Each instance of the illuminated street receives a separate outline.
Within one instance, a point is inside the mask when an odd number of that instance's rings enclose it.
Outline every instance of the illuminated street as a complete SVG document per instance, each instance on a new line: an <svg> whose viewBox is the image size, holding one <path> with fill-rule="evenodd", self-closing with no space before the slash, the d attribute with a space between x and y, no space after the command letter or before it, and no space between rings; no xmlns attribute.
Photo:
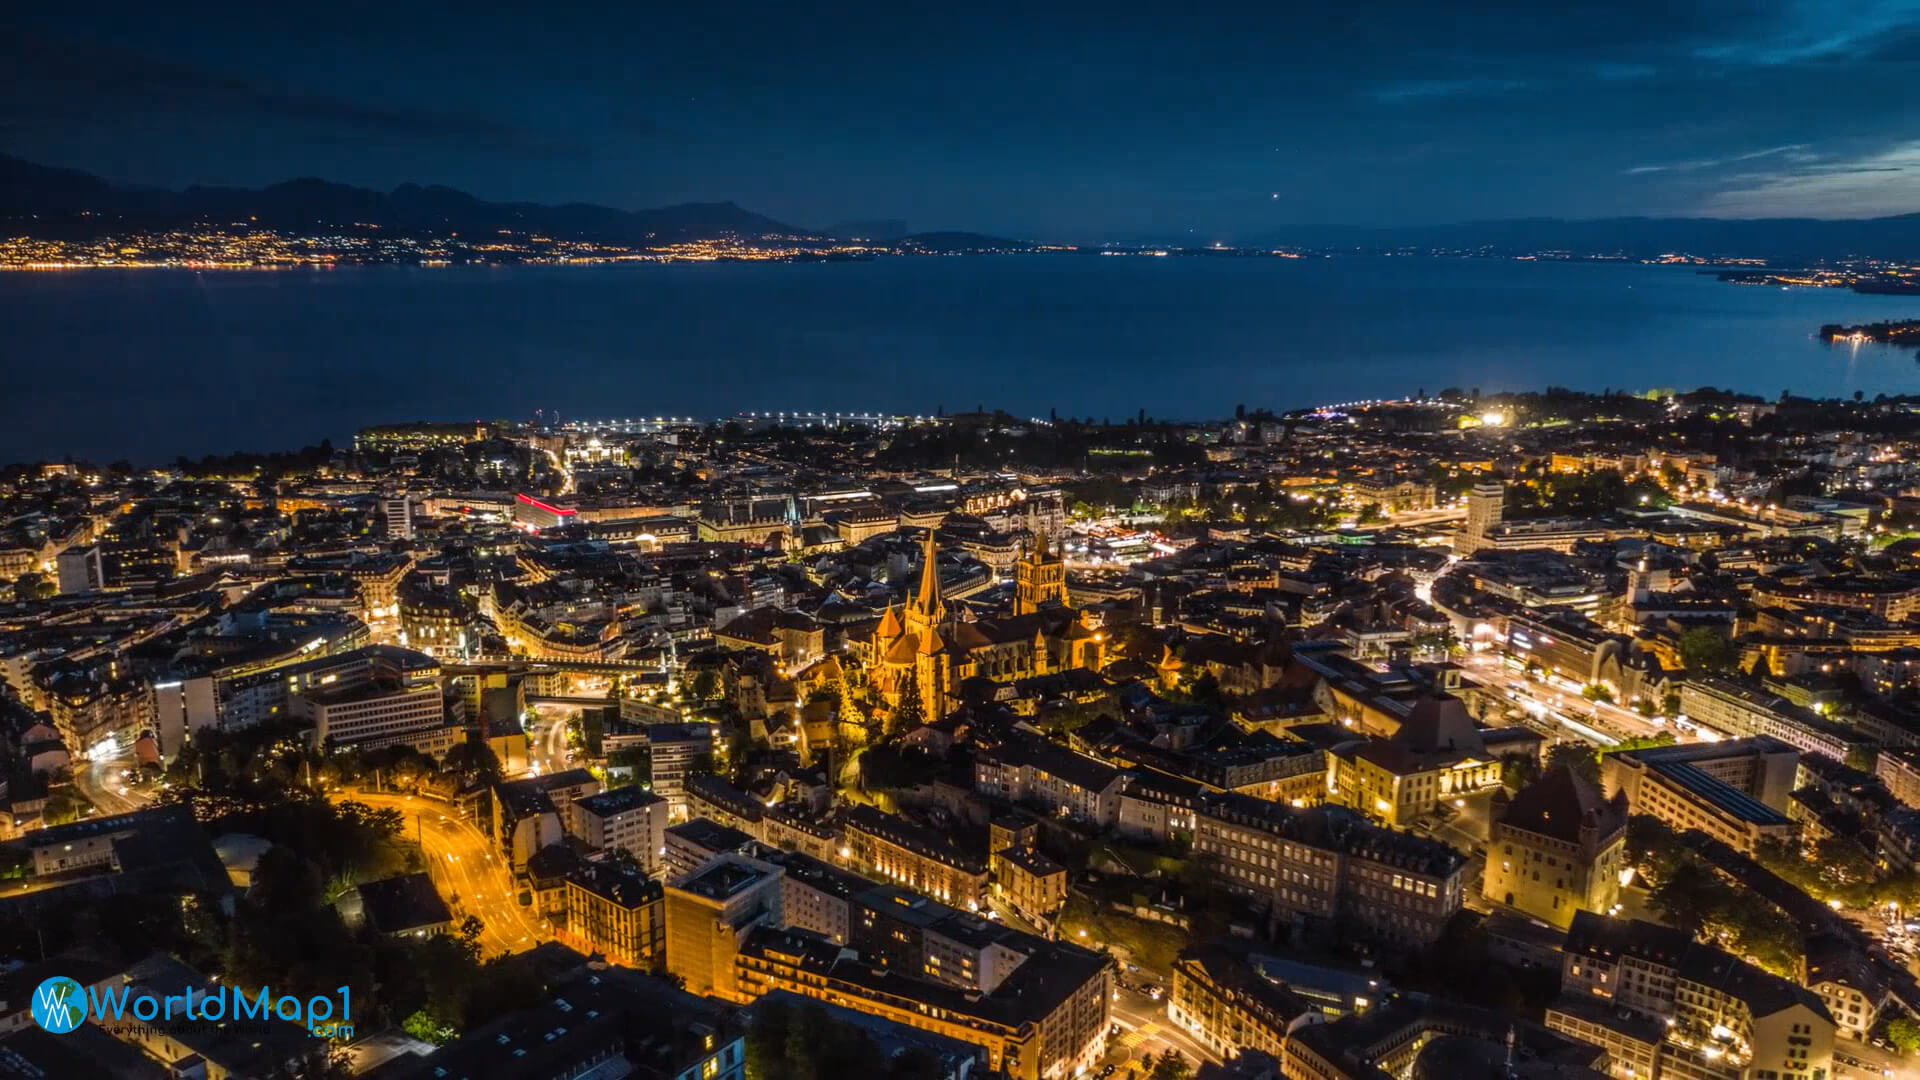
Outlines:
<svg viewBox="0 0 1920 1080"><path fill-rule="evenodd" d="M154 789L150 786L134 786L127 783L124 773L135 766L135 759L130 755L113 758L95 758L73 773L74 785L95 808L97 815L110 815L130 812L151 803Z"/></svg>
<svg viewBox="0 0 1920 1080"><path fill-rule="evenodd" d="M404 816L403 835L418 838L430 872L441 893L458 914L477 915L486 926L479 941L486 956L527 950L552 936L550 929L517 902L517 893L507 869L495 853L492 842L473 824L459 819L446 804L422 797L379 793L346 792L336 796L336 801L359 801L375 808L398 808Z"/></svg>
<svg viewBox="0 0 1920 1080"><path fill-rule="evenodd" d="M1572 717L1616 739L1630 737L1650 737L1667 731L1682 741L1692 741L1689 735L1668 724L1651 720L1632 710L1610 703L1590 701L1578 693L1536 678L1531 678L1507 665L1497 653L1479 653L1468 656L1464 661L1471 678L1493 689L1538 720L1543 720L1559 738L1579 737L1594 741L1591 737L1545 714L1547 709L1563 717ZM1596 719L1590 724L1584 719L1590 715Z"/></svg>

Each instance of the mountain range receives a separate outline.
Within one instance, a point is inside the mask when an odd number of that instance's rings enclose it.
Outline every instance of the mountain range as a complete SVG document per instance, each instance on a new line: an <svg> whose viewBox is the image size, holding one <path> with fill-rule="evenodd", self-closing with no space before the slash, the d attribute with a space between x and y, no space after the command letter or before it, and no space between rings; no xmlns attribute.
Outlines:
<svg viewBox="0 0 1920 1080"><path fill-rule="evenodd" d="M50 225L98 224L102 216L133 227L169 227L203 221L252 220L268 227L291 229L358 223L405 231L480 233L504 229L629 244L738 236L751 238L809 234L728 202L694 203L632 211L583 203L556 205L490 202L447 186L406 184L385 192L309 178L292 180L258 189L194 186L178 191L113 185L90 173L41 165L0 154L0 222L30 219Z"/></svg>
<svg viewBox="0 0 1920 1080"><path fill-rule="evenodd" d="M474 234L507 230L638 246L699 239L791 237L862 239L931 251L1006 250L1030 247L1031 243L964 232L910 234L901 220L865 220L818 231L786 224L728 202L692 203L633 211L583 203L490 202L451 187L408 183L386 192L305 177L257 189L205 186L174 190L116 185L84 171L42 165L0 154L0 225L34 233L109 226L160 227L249 219L269 227L292 230L361 223L404 232ZM1920 259L1920 213L1870 219L1736 219L1628 217L1584 220L1528 218L1403 227L1299 225L1267 229L1240 242L1243 248L1293 247L1318 251L1469 250L1500 254L1559 252L1648 258L1671 252L1767 258L1777 263L1845 258Z"/></svg>

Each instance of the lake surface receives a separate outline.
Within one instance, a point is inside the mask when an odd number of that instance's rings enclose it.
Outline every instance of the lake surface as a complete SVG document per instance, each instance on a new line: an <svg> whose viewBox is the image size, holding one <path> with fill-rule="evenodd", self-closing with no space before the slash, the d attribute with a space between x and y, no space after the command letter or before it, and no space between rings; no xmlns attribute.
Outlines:
<svg viewBox="0 0 1920 1080"><path fill-rule="evenodd" d="M1920 298L1725 285L1682 267L1485 260L1129 258L1060 255L889 259L857 264L699 264L602 267L362 268L307 272L90 271L0 274L0 461L74 457L159 462L184 454L295 447L386 420L530 417L537 407L566 416L723 415L743 410L954 411L983 406L1037 415L1218 417L1242 403L1279 409L1456 386L1487 391L1562 385L1580 389L1721 386L1762 394L1920 393L1920 366L1909 349L1829 347L1812 336L1821 323L1920 317Z"/></svg>

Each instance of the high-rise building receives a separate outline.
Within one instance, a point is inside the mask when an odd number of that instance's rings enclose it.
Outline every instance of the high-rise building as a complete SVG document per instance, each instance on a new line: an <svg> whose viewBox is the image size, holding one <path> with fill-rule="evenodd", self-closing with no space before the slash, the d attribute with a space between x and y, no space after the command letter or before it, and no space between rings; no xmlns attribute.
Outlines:
<svg viewBox="0 0 1920 1080"><path fill-rule="evenodd" d="M411 501L405 494L384 497L379 501L385 527L385 534L388 539L411 539L414 535Z"/></svg>
<svg viewBox="0 0 1920 1080"><path fill-rule="evenodd" d="M700 760L712 755L714 734L710 724L657 723L646 726L646 744L649 751L651 789L667 801L671 820L678 822L688 818L685 784Z"/></svg>
<svg viewBox="0 0 1920 1080"><path fill-rule="evenodd" d="M1475 483L1466 497L1467 515L1461 531L1455 539L1455 554L1470 555L1481 547L1492 529L1502 522L1504 511L1505 485L1498 482Z"/></svg>

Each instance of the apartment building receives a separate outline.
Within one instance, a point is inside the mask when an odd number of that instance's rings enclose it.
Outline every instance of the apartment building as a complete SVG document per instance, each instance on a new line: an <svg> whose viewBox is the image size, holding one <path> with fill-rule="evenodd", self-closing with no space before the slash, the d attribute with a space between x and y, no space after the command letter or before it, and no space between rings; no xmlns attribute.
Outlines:
<svg viewBox="0 0 1920 1080"><path fill-rule="evenodd" d="M1563 951L1562 997L1547 1012L1548 1027L1602 1047L1644 1075L1724 1077L1736 1080L1820 1080L1833 1075L1833 1047L1836 1024L1825 1003L1812 991L1696 941L1684 932L1637 920L1611 918L1582 911L1573 919Z"/></svg>
<svg viewBox="0 0 1920 1080"><path fill-rule="evenodd" d="M1111 992L1110 961L1102 955L1060 942L1040 942L1040 949L990 993L903 974L855 955L814 934L762 927L750 932L738 951L736 984L743 999L778 990L826 1001L981 1047L988 1070L1002 1072L1014 1080L1061 1080L1093 1067L1105 1051Z"/></svg>
<svg viewBox="0 0 1920 1080"><path fill-rule="evenodd" d="M566 877L567 915L563 937L583 951L601 954L611 963L652 970L665 965L666 924L663 885L634 867L612 863L584 862Z"/></svg>
<svg viewBox="0 0 1920 1080"><path fill-rule="evenodd" d="M1465 859L1445 844L1378 826L1343 808L1328 806L1300 809L1239 795L1209 796L1196 812L1194 852L1214 861L1229 887L1267 910L1274 920L1316 927L1335 927L1409 945L1424 945L1436 940L1461 905Z"/></svg>
<svg viewBox="0 0 1920 1080"><path fill-rule="evenodd" d="M1034 804L1072 820L1104 828L1112 826L1118 818L1119 796L1126 783L1125 773L1097 759L1050 744L1032 740L1020 740L980 752L975 763L975 789L982 794L1012 802Z"/></svg>
<svg viewBox="0 0 1920 1080"><path fill-rule="evenodd" d="M662 871L665 855L665 833L668 805L665 799L636 785L596 793L573 801L568 807L571 821L567 831L592 851L619 849L630 855L648 875L659 875Z"/></svg>
<svg viewBox="0 0 1920 1080"><path fill-rule="evenodd" d="M1290 1028L1303 1017L1320 1013L1317 1007L1258 972L1245 951L1220 944L1209 944L1184 951L1174 965L1167 1011L1169 1019L1218 1056L1229 1059L1248 1049L1281 1059Z"/></svg>
<svg viewBox="0 0 1920 1080"><path fill-rule="evenodd" d="M842 858L849 867L970 911L978 911L987 901L989 867L985 859L957 848L946 835L864 805L851 808L842 819Z"/></svg>
<svg viewBox="0 0 1920 1080"><path fill-rule="evenodd" d="M1049 926L1065 905L1067 898L1067 870L1064 866L1031 846L1009 846L993 853L989 860L993 896L1025 919L1042 927Z"/></svg>

